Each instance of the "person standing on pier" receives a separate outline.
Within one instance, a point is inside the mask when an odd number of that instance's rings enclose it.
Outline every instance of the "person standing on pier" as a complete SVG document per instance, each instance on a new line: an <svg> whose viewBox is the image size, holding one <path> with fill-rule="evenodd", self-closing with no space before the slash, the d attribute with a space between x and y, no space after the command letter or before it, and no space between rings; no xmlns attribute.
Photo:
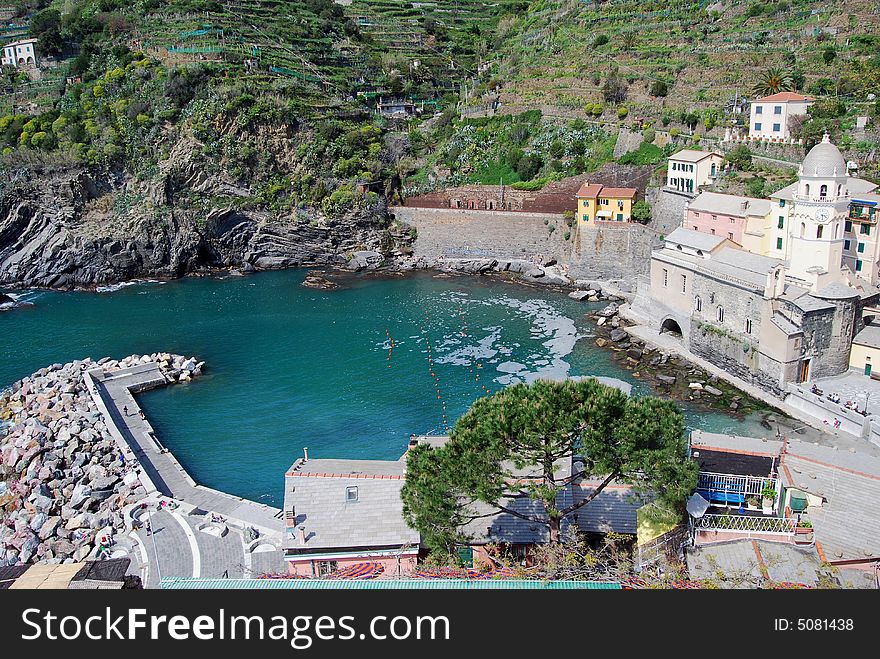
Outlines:
<svg viewBox="0 0 880 659"><path fill-rule="evenodd" d="M124 406L123 409L123 414L124 416L128 416L128 410L127 406Z"/></svg>

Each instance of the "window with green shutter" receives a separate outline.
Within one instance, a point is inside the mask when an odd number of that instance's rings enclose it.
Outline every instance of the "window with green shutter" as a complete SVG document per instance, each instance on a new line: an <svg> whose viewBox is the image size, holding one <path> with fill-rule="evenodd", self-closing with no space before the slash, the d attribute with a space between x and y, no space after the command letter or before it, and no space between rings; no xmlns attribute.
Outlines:
<svg viewBox="0 0 880 659"><path fill-rule="evenodd" d="M783 229L784 227L784 217L779 215L778 219L778 223L777 228L779 229Z"/></svg>
<svg viewBox="0 0 880 659"><path fill-rule="evenodd" d="M777 250L781 250L783 245L783 240L780 236L779 238L777 238L776 248Z"/></svg>
<svg viewBox="0 0 880 659"><path fill-rule="evenodd" d="M865 243L859 243L857 249L858 253L864 253Z"/></svg>
<svg viewBox="0 0 880 659"><path fill-rule="evenodd" d="M862 262L861 260L857 260L856 263L856 271L858 272L862 270Z"/></svg>

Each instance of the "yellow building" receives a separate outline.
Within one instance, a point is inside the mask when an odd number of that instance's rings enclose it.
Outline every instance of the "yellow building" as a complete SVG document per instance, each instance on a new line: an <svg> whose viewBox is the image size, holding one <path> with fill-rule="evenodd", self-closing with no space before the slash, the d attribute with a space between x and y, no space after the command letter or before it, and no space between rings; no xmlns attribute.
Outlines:
<svg viewBox="0 0 880 659"><path fill-rule="evenodd" d="M875 373L880 377L880 327L869 323L854 337L851 348L849 364L850 368L862 371L867 377Z"/></svg>
<svg viewBox="0 0 880 659"><path fill-rule="evenodd" d="M637 191L635 188L613 188L593 183L584 183L577 193L577 212L578 222L585 225L591 225L597 222L631 222L632 208Z"/></svg>

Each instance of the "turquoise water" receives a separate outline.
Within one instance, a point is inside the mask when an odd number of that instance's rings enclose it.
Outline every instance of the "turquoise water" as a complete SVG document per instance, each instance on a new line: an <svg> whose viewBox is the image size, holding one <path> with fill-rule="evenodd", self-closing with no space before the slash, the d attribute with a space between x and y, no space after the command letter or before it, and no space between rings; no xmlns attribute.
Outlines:
<svg viewBox="0 0 880 659"><path fill-rule="evenodd" d="M308 446L311 457L396 459L403 453L410 433L443 432L476 398L510 383L542 376L605 375L630 381L638 395L652 392L611 360L611 352L594 347L587 306L559 293L526 288L486 278L442 278L424 274L382 279L352 276L343 289L321 292L301 286L305 270L218 279L192 278L166 283L142 283L110 293L24 292L33 305L0 314L0 388L44 366L73 359L169 351L206 360L206 375L190 383L144 393L139 399L161 439L198 482L251 499L281 505L284 471ZM689 427L745 433L755 424L719 414L686 409Z"/></svg>

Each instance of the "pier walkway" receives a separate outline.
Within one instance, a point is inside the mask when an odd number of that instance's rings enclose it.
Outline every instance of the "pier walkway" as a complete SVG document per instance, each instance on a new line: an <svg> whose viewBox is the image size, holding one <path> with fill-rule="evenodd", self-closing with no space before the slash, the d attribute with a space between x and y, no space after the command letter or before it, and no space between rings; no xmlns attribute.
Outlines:
<svg viewBox="0 0 880 659"><path fill-rule="evenodd" d="M221 515L230 525L255 527L264 533L279 538L283 530L282 510L196 484L168 449L160 443L148 421L142 416L133 394L167 384L157 364L153 362L106 373L101 368L90 370L87 374L93 398L106 419L108 426L118 442L122 441L139 461L142 469L141 479L147 489L177 500L196 510Z"/></svg>

